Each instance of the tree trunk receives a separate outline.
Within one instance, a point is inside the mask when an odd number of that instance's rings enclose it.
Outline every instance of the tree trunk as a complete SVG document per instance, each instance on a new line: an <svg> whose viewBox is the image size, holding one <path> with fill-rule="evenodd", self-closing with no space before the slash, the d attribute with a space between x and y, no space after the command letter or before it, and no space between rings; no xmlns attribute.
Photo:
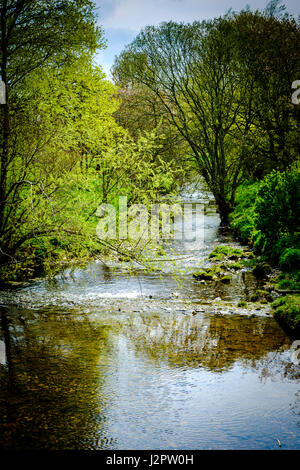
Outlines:
<svg viewBox="0 0 300 470"><path fill-rule="evenodd" d="M229 220L229 216L232 210L232 208L230 204L223 195L217 194L218 195L214 195L216 200L217 210L220 216L221 222L221 226L226 227L230 225Z"/></svg>

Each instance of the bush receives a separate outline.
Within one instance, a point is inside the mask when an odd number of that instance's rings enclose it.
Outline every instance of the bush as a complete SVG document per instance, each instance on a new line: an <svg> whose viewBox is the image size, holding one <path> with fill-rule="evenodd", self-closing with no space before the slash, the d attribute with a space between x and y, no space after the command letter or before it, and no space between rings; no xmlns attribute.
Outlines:
<svg viewBox="0 0 300 470"><path fill-rule="evenodd" d="M279 262L279 264L280 268L286 271L290 271L299 270L300 268L300 249L287 248L280 257Z"/></svg>
<svg viewBox="0 0 300 470"><path fill-rule="evenodd" d="M249 243L254 247L255 251L268 257L271 261L287 271L299 269L300 223L300 170L297 166L283 172L273 171L260 182L247 182L238 188L235 203L235 209L231 215L232 225L244 243Z"/></svg>
<svg viewBox="0 0 300 470"><path fill-rule="evenodd" d="M277 262L278 260L278 252L275 248L278 244L282 245L282 240L285 241L286 248L294 248L293 244L289 245L300 231L299 225L300 215L300 172L298 168L294 168L281 173L277 171L273 171L263 179L259 188L255 204L256 209L255 226L263 235L260 245L261 250L272 258Z"/></svg>
<svg viewBox="0 0 300 470"><path fill-rule="evenodd" d="M238 233L239 237L243 243L249 244L253 244L256 235L255 220L256 215L255 210L255 203L260 183L256 182L247 181L237 189L235 201L235 209L231 216L231 224L234 230Z"/></svg>
<svg viewBox="0 0 300 470"><path fill-rule="evenodd" d="M289 274L287 273L282 273L276 278L277 283L276 287L280 290L300 290L300 272L293 272Z"/></svg>

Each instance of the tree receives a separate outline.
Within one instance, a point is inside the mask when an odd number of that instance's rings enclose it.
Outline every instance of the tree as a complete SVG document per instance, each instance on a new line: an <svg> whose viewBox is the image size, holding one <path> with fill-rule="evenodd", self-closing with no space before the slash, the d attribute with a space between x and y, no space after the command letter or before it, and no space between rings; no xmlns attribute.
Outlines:
<svg viewBox="0 0 300 470"><path fill-rule="evenodd" d="M82 200L77 207L86 204L84 218L89 213L91 200L84 197L86 190L80 190L88 184L87 170L91 167L94 175L96 175L93 163L114 142L115 134L120 134L121 130L112 117L119 103L113 97L116 88L106 80L100 68L94 68L88 59L72 65L65 65L56 70L45 66L27 76L23 83L22 88L14 98L15 111L11 116L10 124L12 139L11 154L13 158L10 163L7 175L6 210L3 222L2 241L6 248L5 252L13 256L22 245L29 240L57 232L80 233L85 230L80 227L78 213L72 217L72 212L80 194ZM82 170L81 165L83 157L88 167ZM97 196L90 188L94 204Z"/></svg>
<svg viewBox="0 0 300 470"><path fill-rule="evenodd" d="M184 139L178 131L169 121L169 117L163 105L156 95L148 87L140 86L121 88L118 92L118 97L120 101L120 105L115 114L116 119L118 123L128 130L130 134L136 141L142 132L150 132L158 128L160 137L157 156L161 156L167 161L176 161L178 165L187 167L186 161L188 160L189 149Z"/></svg>
<svg viewBox="0 0 300 470"><path fill-rule="evenodd" d="M236 189L246 177L262 177L273 169L282 170L294 162L299 156L299 125L300 109L291 102L292 82L300 75L299 49L300 43L299 22L285 13L278 0L270 2L265 11L230 13L223 18L192 24L163 23L157 27L147 26L115 61L113 72L116 82L127 87L130 91L147 88L161 103L163 110L160 115L166 116L187 143L201 173L215 197L222 223L227 224L229 214L233 208Z"/></svg>
<svg viewBox="0 0 300 470"><path fill-rule="evenodd" d="M228 223L228 217L233 205L235 191L240 181L247 148L245 144L252 122L252 110L251 106L252 94L248 92L252 85L245 76L236 59L234 45L231 40L232 28L227 18L212 21L185 25L172 22L163 23L158 27L146 27L116 60L114 67L114 76L118 83L133 85L137 84L146 86L158 97L167 113L169 120L177 129L188 144L200 171L214 195L223 225Z"/></svg>
<svg viewBox="0 0 300 470"><path fill-rule="evenodd" d="M11 121L15 119L16 113L24 114L24 106L22 107L21 96L25 94L23 89L26 78L35 71L47 66L59 69L65 64L71 64L85 57L90 58L96 48L103 44L101 31L96 25L94 4L88 0L71 1L37 0L1 0L0 9L1 38L0 57L1 74L6 90L5 104L1 105L1 118L2 124L0 140L0 156L1 160L0 181L0 222L1 258L11 256L10 249L11 242L8 232L11 227L10 217L16 210L15 202L11 202L11 194L20 195L24 192L24 186L29 184L23 179L14 178L15 167L20 159L16 143L17 136L16 129L12 132ZM30 160L29 154L23 160Z"/></svg>
<svg viewBox="0 0 300 470"><path fill-rule="evenodd" d="M253 81L253 96L254 122L253 131L249 143L256 158L250 160L248 166L249 174L260 178L273 169L282 171L298 158L300 149L299 129L300 117L300 108L291 102L292 84L300 75L299 49L300 45L299 22L288 15L282 15L282 10L276 11L277 1L272 1L264 14L257 12L242 12L233 18L233 26L236 32L235 41L238 60L247 75Z"/></svg>

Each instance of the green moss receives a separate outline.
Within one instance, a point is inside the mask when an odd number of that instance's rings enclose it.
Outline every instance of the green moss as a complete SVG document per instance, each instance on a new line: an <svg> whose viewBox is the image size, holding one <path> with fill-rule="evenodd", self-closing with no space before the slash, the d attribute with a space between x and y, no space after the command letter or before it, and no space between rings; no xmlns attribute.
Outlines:
<svg viewBox="0 0 300 470"><path fill-rule="evenodd" d="M198 280L213 281L215 277L213 273L202 270L202 271L197 272L193 273L193 277Z"/></svg>
<svg viewBox="0 0 300 470"><path fill-rule="evenodd" d="M225 246L221 245L223 246L218 246L214 248L214 249L209 255L209 259L221 260L225 258L228 258L234 256L238 257L243 255L243 250L238 248L235 248L231 246Z"/></svg>
<svg viewBox="0 0 300 470"><path fill-rule="evenodd" d="M264 303L268 302L272 302L274 300L272 295L267 291L263 290L256 290L254 294L250 297L250 301L253 302L259 302L257 301Z"/></svg>
<svg viewBox="0 0 300 470"><path fill-rule="evenodd" d="M233 262L235 263L228 264L228 267L231 269L238 270L243 268L244 266L245 265L241 262Z"/></svg>
<svg viewBox="0 0 300 470"><path fill-rule="evenodd" d="M274 310L274 318L289 332L294 335L300 334L300 295L288 295L277 299L272 303L272 307Z"/></svg>
<svg viewBox="0 0 300 470"><path fill-rule="evenodd" d="M237 307L243 308L247 308L248 305L246 301L242 300L243 301L239 301L237 305Z"/></svg>

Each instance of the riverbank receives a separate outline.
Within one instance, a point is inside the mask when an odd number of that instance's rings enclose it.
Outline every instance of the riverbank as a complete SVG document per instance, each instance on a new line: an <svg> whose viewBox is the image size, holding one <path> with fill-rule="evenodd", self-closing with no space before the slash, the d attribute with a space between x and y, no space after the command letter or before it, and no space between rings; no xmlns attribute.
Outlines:
<svg viewBox="0 0 300 470"><path fill-rule="evenodd" d="M273 269L272 282L276 291L281 297L272 303L275 318L286 331L294 337L300 337L300 240L299 215L300 197L300 169L295 167L284 172L272 172L261 181L247 182L237 189L235 209L231 215L231 225L235 234L242 243L249 244L256 256L257 269L262 271L261 275L270 273Z"/></svg>

